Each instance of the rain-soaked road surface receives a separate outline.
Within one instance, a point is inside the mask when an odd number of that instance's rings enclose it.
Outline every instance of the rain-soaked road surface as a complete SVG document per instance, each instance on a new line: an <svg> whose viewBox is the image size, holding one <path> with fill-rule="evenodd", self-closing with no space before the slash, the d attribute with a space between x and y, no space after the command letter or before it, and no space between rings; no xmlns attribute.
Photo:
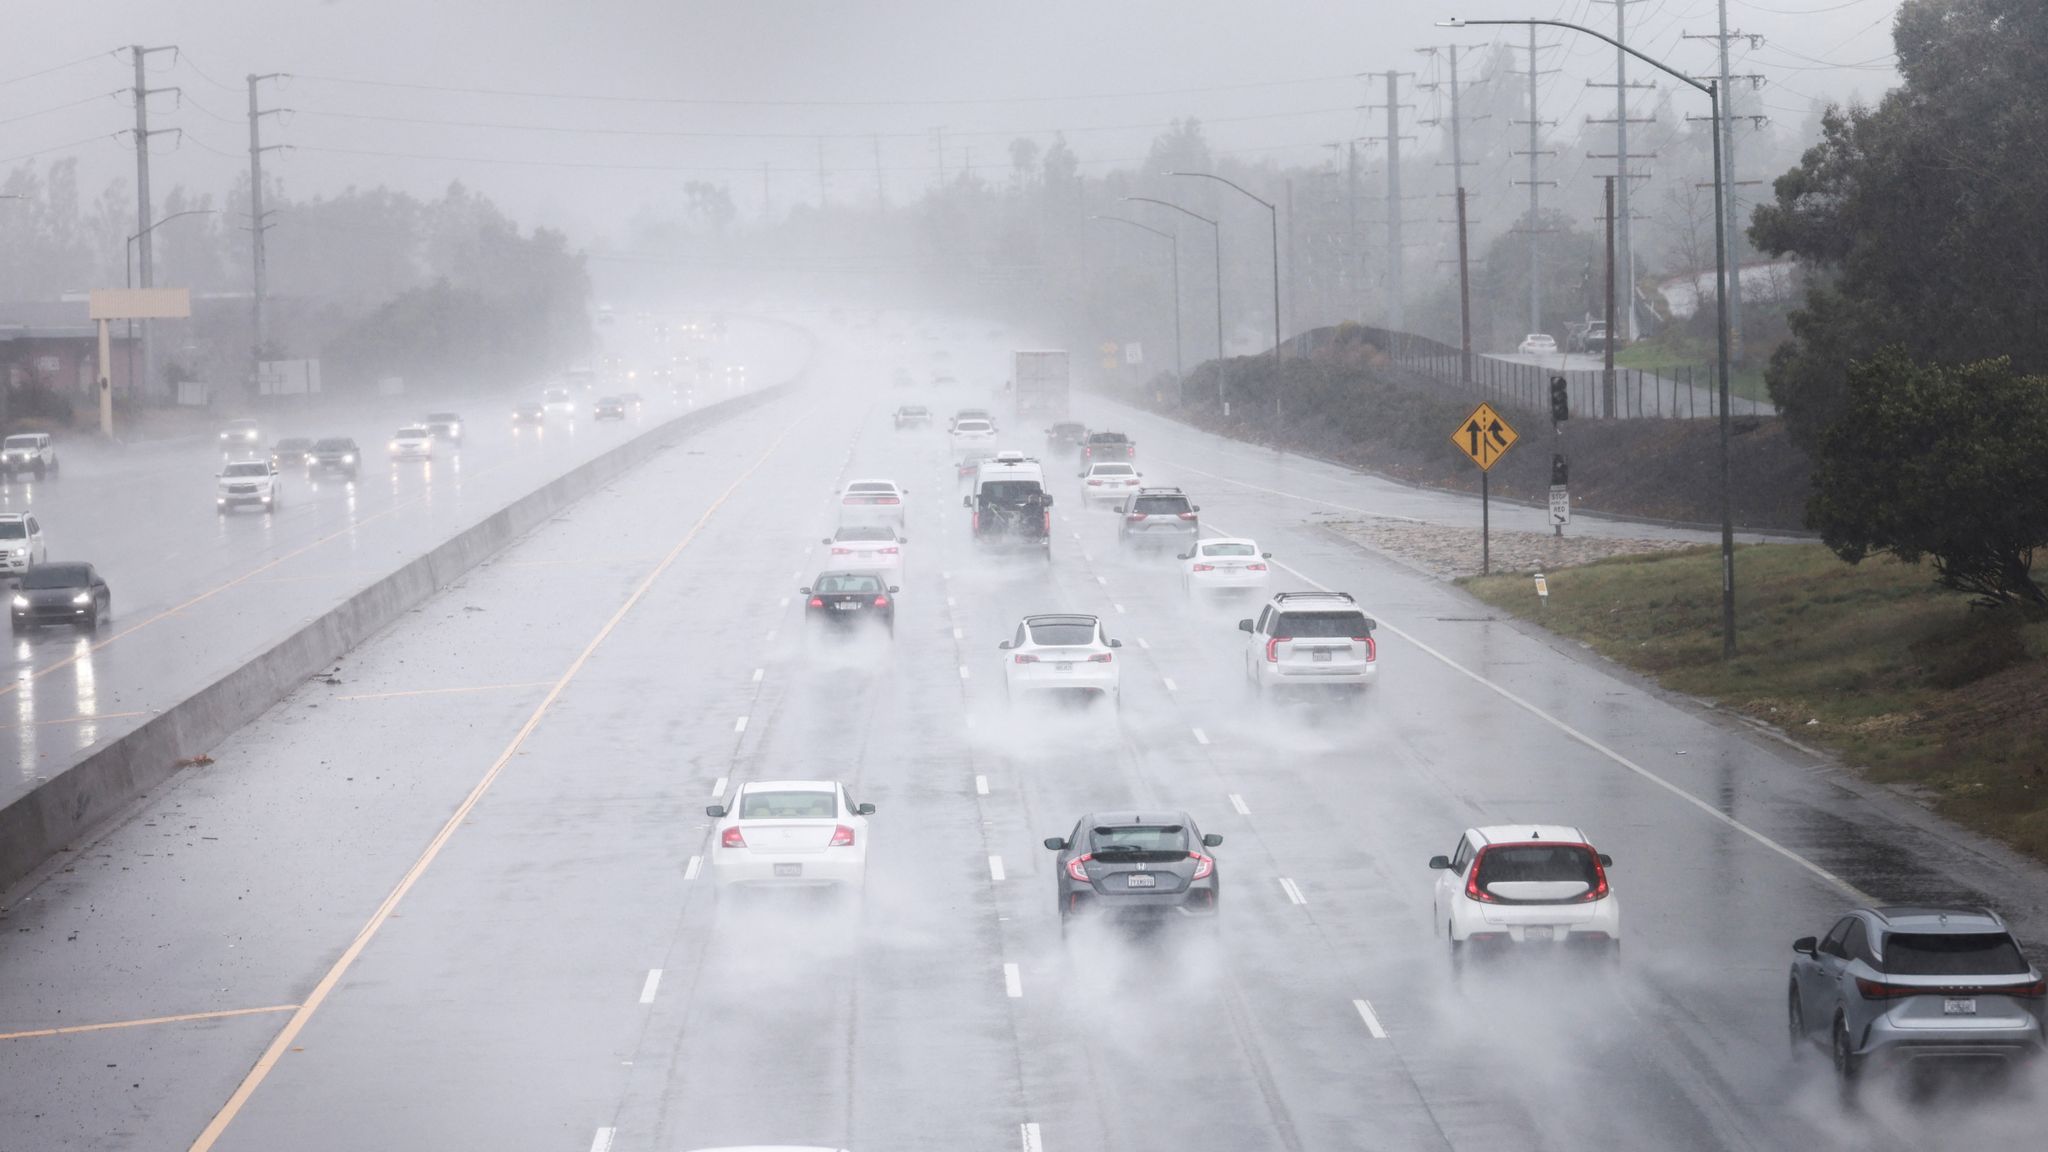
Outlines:
<svg viewBox="0 0 2048 1152"><path fill-rule="evenodd" d="M70 1148L674 1150L743 1143L816 1143L856 1149L1903 1149L2030 1145L2048 1112L2041 1085L1963 1097L1869 1093L1861 1112L1844 1111L1822 1060L1789 1052L1781 1012L1789 945L1861 897L1994 903L2039 940L2044 877L1816 766L1789 748L1664 698L1498 620L1454 590L1357 551L1314 525L1313 507L1260 489L1364 507L1377 484L1316 466L1243 462L1237 450L1154 421L1139 438L1150 482L1185 482L1211 531L1256 536L1283 566L1280 584L1351 589L1381 620L1381 685L1358 707L1255 706L1239 681L1237 608L1188 603L1169 556L1119 554L1110 515L1084 509L1060 467L1054 563L977 556L967 542L942 431L891 432L893 393L841 337L811 387L683 443L496 560L234 738L0 919L0 1148ZM1575 822L1612 857L1627 939L1621 966L1492 964L1455 977L1429 922L1429 859L1472 823ZM1223 835L1224 911L1216 931L1059 937L1047 837L1093 807L1185 808ZM704 873L708 803L748 779L838 777L876 806L866 904L855 914L805 900L719 900ZM832 485L852 475L893 475L913 490L896 638L833 644L805 634L796 588L818 570ZM996 646L1023 613L1095 611L1122 640L1122 711L1023 713L1004 704Z"/></svg>

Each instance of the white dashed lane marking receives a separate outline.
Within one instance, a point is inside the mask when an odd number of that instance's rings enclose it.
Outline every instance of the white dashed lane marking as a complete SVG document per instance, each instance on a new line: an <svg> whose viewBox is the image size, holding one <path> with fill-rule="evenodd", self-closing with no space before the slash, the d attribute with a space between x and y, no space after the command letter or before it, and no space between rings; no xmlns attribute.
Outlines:
<svg viewBox="0 0 2048 1152"><path fill-rule="evenodd" d="M988 780L985 775L976 775L974 779L975 790L977 795L988 795L990 790Z"/></svg>
<svg viewBox="0 0 2048 1152"><path fill-rule="evenodd" d="M639 1000L640 1004L651 1004L655 999L662 974L662 969L656 968L649 970L648 974L644 981Z"/></svg>
<svg viewBox="0 0 2048 1152"><path fill-rule="evenodd" d="M1163 680L1164 685L1168 691L1177 691L1177 685L1172 678L1166 676Z"/></svg>
<svg viewBox="0 0 2048 1152"><path fill-rule="evenodd" d="M765 668L756 668L753 672L752 677L752 681L756 683L762 682L765 672Z"/></svg>
<svg viewBox="0 0 2048 1152"><path fill-rule="evenodd" d="M1012 998L1021 998L1023 994L1021 978L1021 972L1018 965L1014 963L1004 963L1003 968L1004 979L1007 995Z"/></svg>
<svg viewBox="0 0 2048 1152"><path fill-rule="evenodd" d="M691 856L686 866L684 877L686 881L695 880L701 872L702 856Z"/></svg>
<svg viewBox="0 0 2048 1152"><path fill-rule="evenodd" d="M1232 793L1228 798L1230 803L1237 813L1242 816L1250 816L1249 810L1241 795Z"/></svg>
<svg viewBox="0 0 2048 1152"><path fill-rule="evenodd" d="M748 722L748 717L744 715L736 718L734 729L735 733L743 733L746 729Z"/></svg>
<svg viewBox="0 0 2048 1152"><path fill-rule="evenodd" d="M1369 1001L1362 999L1354 999L1353 1003L1372 1037L1376 1039L1385 1039L1387 1035Z"/></svg>
<svg viewBox="0 0 2048 1152"><path fill-rule="evenodd" d="M609 1127L601 1127L596 1130L596 1134L590 1147L590 1152L610 1152L613 1145L614 1129Z"/></svg>
<svg viewBox="0 0 2048 1152"><path fill-rule="evenodd" d="M1210 739L1200 727L1192 729L1193 735L1198 744L1205 745L1210 744Z"/></svg>
<svg viewBox="0 0 2048 1152"><path fill-rule="evenodd" d="M1283 877L1278 881L1292 904L1299 905L1306 905L1305 897L1294 881Z"/></svg>
<svg viewBox="0 0 2048 1152"><path fill-rule="evenodd" d="M728 778L722 776L716 779L712 792L714 798L723 797L728 786Z"/></svg>
<svg viewBox="0 0 2048 1152"><path fill-rule="evenodd" d="M997 882L1005 881L1006 875L1004 865L1000 856L992 855L988 857L988 866L991 880Z"/></svg>

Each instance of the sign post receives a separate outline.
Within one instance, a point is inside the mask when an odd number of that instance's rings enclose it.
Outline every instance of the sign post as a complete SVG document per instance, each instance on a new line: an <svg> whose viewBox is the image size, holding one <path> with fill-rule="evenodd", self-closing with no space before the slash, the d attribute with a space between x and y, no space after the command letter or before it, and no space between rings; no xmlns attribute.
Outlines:
<svg viewBox="0 0 2048 1152"><path fill-rule="evenodd" d="M111 439L113 435L111 388L111 359L109 322L113 320L157 319L182 319L191 316L189 290L182 288L145 288L141 289L93 289L89 297L89 317L97 322L99 334L97 374L102 435ZM137 383L131 379L131 391Z"/></svg>
<svg viewBox="0 0 2048 1152"><path fill-rule="evenodd" d="M1470 416L1456 428L1450 438L1453 444L1478 466L1482 473L1482 575L1490 574L1490 494L1488 478L1491 468L1518 439L1518 434L1488 403L1480 403Z"/></svg>

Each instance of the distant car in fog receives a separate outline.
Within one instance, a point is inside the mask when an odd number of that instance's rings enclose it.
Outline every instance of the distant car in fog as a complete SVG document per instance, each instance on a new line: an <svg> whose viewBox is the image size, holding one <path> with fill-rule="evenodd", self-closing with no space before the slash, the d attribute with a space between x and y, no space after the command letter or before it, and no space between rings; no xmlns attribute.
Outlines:
<svg viewBox="0 0 2048 1152"><path fill-rule="evenodd" d="M281 500L281 487L278 466L265 459L229 461L216 476L216 507L221 516L238 507L249 506L257 507L267 514L275 511Z"/></svg>
<svg viewBox="0 0 2048 1152"><path fill-rule="evenodd" d="M8 436L0 444L0 470L10 480L23 473L28 473L39 479L57 474L59 466L56 450L49 433L20 433Z"/></svg>
<svg viewBox="0 0 2048 1152"><path fill-rule="evenodd" d="M1046 450L1048 454L1078 452L1086 439L1086 426L1078 422L1058 422L1046 429Z"/></svg>
<svg viewBox="0 0 2048 1152"><path fill-rule="evenodd" d="M361 461L361 453L353 439L346 437L332 437L321 439L315 442L307 459L308 473L316 477L326 473L339 473L352 480L357 476Z"/></svg>
<svg viewBox="0 0 2048 1152"><path fill-rule="evenodd" d="M1201 833L1188 812L1168 811L1123 811L1082 815L1068 836L1046 838L1043 846L1059 854L1055 871L1058 907L1063 935L1074 918L1098 916L1121 921L1214 917L1220 910L1220 881L1216 859L1209 851L1222 844L1222 835Z"/></svg>
<svg viewBox="0 0 2048 1152"><path fill-rule="evenodd" d="M962 423L970 421L979 421L988 423L993 430L994 424L994 419L992 414L989 410L977 408L964 408L956 411L949 425L949 430L957 430Z"/></svg>
<svg viewBox="0 0 2048 1152"><path fill-rule="evenodd" d="M301 467L305 465L314 442L309 438L294 437L280 439L273 446L270 459L272 464L281 467Z"/></svg>
<svg viewBox="0 0 2048 1152"><path fill-rule="evenodd" d="M423 423L435 439L446 441L459 446L463 438L463 422L458 414L450 412L434 412L427 414Z"/></svg>
<svg viewBox="0 0 2048 1152"><path fill-rule="evenodd" d="M92 564L79 562L33 564L25 571L11 600L11 619L13 631L19 633L40 625L70 623L90 631L110 615L110 590Z"/></svg>
<svg viewBox="0 0 2048 1152"><path fill-rule="evenodd" d="M1019 624L1013 637L997 645L1006 654L1003 659L1006 694L1013 699L1024 693L1042 693L1086 699L1107 698L1113 703L1120 697L1120 667L1113 651L1122 647L1121 641L1109 638L1097 616L1067 613L1026 616Z"/></svg>
<svg viewBox="0 0 2048 1152"><path fill-rule="evenodd" d="M252 418L238 418L230 421L217 435L222 453L232 456L254 454L260 449L262 434L259 422Z"/></svg>
<svg viewBox="0 0 2048 1152"><path fill-rule="evenodd" d="M33 513L0 513L0 574L9 577L17 576L29 566L42 563L47 559L47 548L39 520Z"/></svg>
<svg viewBox="0 0 2048 1152"><path fill-rule="evenodd" d="M900 530L905 520L907 490L888 479L856 479L846 484L839 494L839 523L844 524L889 524Z"/></svg>
<svg viewBox="0 0 2048 1152"><path fill-rule="evenodd" d="M871 623L883 626L893 637L896 586L885 584L881 575L870 571L826 571L819 574L810 585L799 590L806 598L805 621L838 629Z"/></svg>
<svg viewBox="0 0 2048 1152"><path fill-rule="evenodd" d="M547 416L573 418L576 413L576 404L571 392L568 388L556 387L544 390L542 397L542 406Z"/></svg>
<svg viewBox="0 0 2048 1152"><path fill-rule="evenodd" d="M956 461L964 463L971 454L984 457L993 455L996 448L996 432L992 422L984 418L956 418L950 434L952 452Z"/></svg>
<svg viewBox="0 0 2048 1152"><path fill-rule="evenodd" d="M1555 355L1558 351L1558 346L1554 338L1546 334L1536 333L1527 335L1519 344L1518 353L1525 355Z"/></svg>
<svg viewBox="0 0 2048 1152"><path fill-rule="evenodd" d="M740 785L728 805L708 805L706 814L716 820L710 852L711 874L721 890L737 885L758 887L833 886L857 893L863 888L868 847L868 816L876 811L873 804L856 803L842 783L816 780L756 781Z"/></svg>
<svg viewBox="0 0 2048 1152"><path fill-rule="evenodd" d="M515 431L523 427L539 427L545 424L546 412L543 406L538 404L516 406L512 414L512 421Z"/></svg>
<svg viewBox="0 0 2048 1152"><path fill-rule="evenodd" d="M1084 500L1120 505L1126 496L1139 488L1142 482L1142 475L1133 464L1123 462L1101 462L1088 465L1082 473Z"/></svg>
<svg viewBox="0 0 2048 1152"><path fill-rule="evenodd" d="M1126 434L1119 432L1097 431L1088 433L1082 448L1082 457L1084 464L1112 461L1135 462L1135 443L1129 440Z"/></svg>
<svg viewBox="0 0 2048 1152"><path fill-rule="evenodd" d="M1270 553L1262 553L1254 540L1239 538L1211 538L1197 541L1188 551L1177 556L1182 562L1183 590L1190 595L1213 591L1263 590L1268 582Z"/></svg>
<svg viewBox="0 0 2048 1152"><path fill-rule="evenodd" d="M414 425L400 428L395 431L388 445L389 454L393 460L415 459L430 460L434 453L434 440L426 426Z"/></svg>
<svg viewBox="0 0 2048 1152"><path fill-rule="evenodd" d="M631 410L637 412L643 408L644 402L642 395L636 392L620 393L619 400Z"/></svg>
<svg viewBox="0 0 2048 1152"><path fill-rule="evenodd" d="M626 406L623 400L616 396L600 397L593 405L593 420L624 420L627 414Z"/></svg>
<svg viewBox="0 0 2048 1152"><path fill-rule="evenodd" d="M823 539L835 569L876 571L901 573L903 563L901 546L908 541L899 535L897 529L884 525L854 525L841 525L832 536Z"/></svg>
<svg viewBox="0 0 2048 1152"><path fill-rule="evenodd" d="M1243 656L1245 674L1255 693L1294 688L1346 688L1362 690L1374 682L1377 673L1376 622L1365 615L1348 592L1283 592L1271 596L1256 618L1239 620L1238 628L1247 635Z"/></svg>
<svg viewBox="0 0 2048 1152"><path fill-rule="evenodd" d="M1126 546L1159 543L1191 543L1199 537L1199 506L1194 505L1181 489L1173 487L1141 487L1126 497L1118 523L1118 543Z"/></svg>
<svg viewBox="0 0 2048 1152"><path fill-rule="evenodd" d="M893 416L894 429L900 430L911 427L929 427L931 423L931 416L928 408L922 405L903 405L898 407Z"/></svg>
<svg viewBox="0 0 2048 1152"><path fill-rule="evenodd" d="M1618 957L1620 942L1620 908L1606 875L1612 859L1596 851L1580 829L1560 825L1524 824L1467 828L1450 856L1433 856L1428 865L1439 873L1433 892L1434 923L1448 940L1454 963L1473 947L1581 947L1607 958Z"/></svg>

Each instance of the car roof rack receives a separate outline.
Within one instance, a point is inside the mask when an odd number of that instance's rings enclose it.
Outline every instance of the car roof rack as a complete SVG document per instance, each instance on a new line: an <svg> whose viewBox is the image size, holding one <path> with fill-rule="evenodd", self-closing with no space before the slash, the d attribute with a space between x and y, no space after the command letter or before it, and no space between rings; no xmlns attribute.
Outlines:
<svg viewBox="0 0 2048 1152"><path fill-rule="evenodd" d="M1308 591L1284 592L1275 594L1274 601L1285 602L1291 599L1308 598L1336 598L1348 602L1355 603L1355 598L1347 592Z"/></svg>

